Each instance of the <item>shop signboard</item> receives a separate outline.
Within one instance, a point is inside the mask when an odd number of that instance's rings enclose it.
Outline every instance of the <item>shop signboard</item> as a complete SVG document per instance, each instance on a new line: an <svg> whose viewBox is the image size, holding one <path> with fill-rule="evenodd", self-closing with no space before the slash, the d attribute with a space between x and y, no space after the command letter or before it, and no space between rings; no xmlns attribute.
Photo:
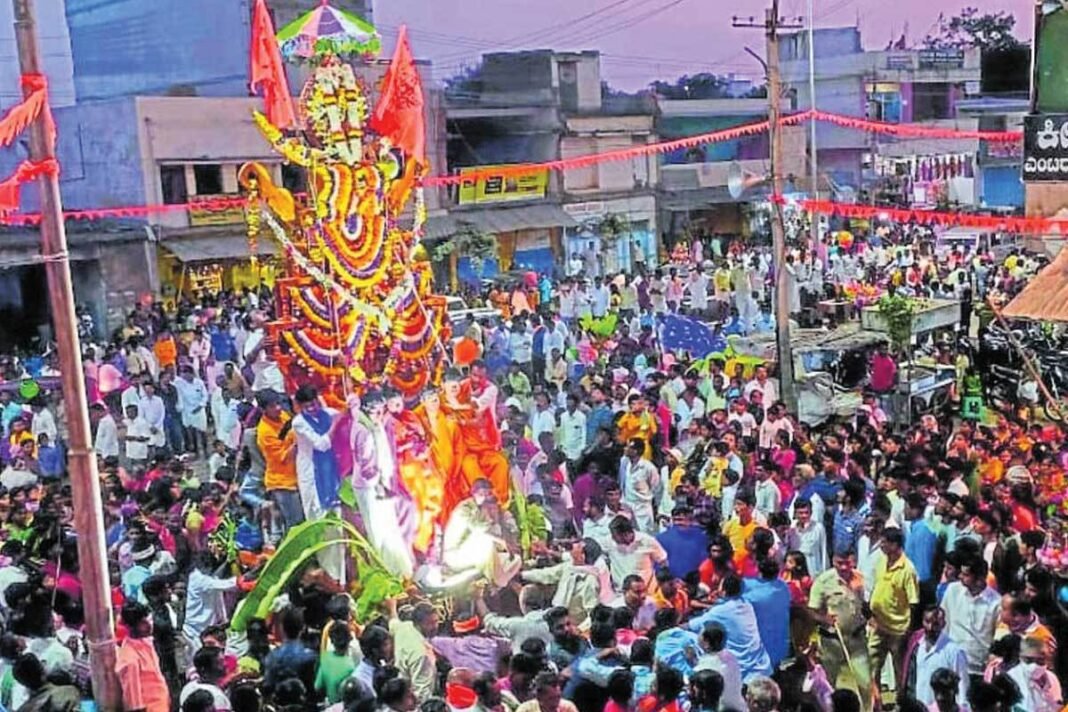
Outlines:
<svg viewBox="0 0 1068 712"><path fill-rule="evenodd" d="M1025 117L1024 128L1024 145L1023 180L1027 182L1068 182L1068 114L1035 114Z"/></svg>
<svg viewBox="0 0 1068 712"><path fill-rule="evenodd" d="M963 67L965 54L963 50L936 50L921 50L919 53L919 64L921 69L958 69Z"/></svg>
<svg viewBox="0 0 1068 712"><path fill-rule="evenodd" d="M208 207L204 205L197 205L198 200L207 203L218 200L231 200L241 198L239 194L220 194L218 195L198 195L191 198L192 204L188 210L189 222L190 227L207 227L240 224L245 222L245 209L243 204L238 203L221 207Z"/></svg>
<svg viewBox="0 0 1068 712"><path fill-rule="evenodd" d="M505 165L487 165L460 169L461 181L458 193L458 204L463 205L487 204L537 199L546 198L548 183L548 170L518 175L508 175L506 169L514 167ZM471 178L463 178L471 174Z"/></svg>

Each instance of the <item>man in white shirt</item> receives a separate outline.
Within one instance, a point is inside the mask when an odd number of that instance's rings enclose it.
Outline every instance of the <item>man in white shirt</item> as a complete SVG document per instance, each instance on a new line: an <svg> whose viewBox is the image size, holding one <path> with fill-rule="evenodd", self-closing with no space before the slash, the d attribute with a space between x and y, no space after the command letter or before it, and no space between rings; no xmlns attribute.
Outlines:
<svg viewBox="0 0 1068 712"><path fill-rule="evenodd" d="M294 399L300 412L292 419L292 429L296 437L297 450L296 461L298 487L306 521L313 521L339 509L338 493L341 483L340 467L334 452L333 434L341 420L339 412L323 405L315 388L307 385L297 389ZM340 545L328 547L318 552L317 556L324 570L337 580L342 580L344 573L344 549Z"/></svg>
<svg viewBox="0 0 1068 712"><path fill-rule="evenodd" d="M609 526L611 539L605 551L609 560L613 584L617 590L622 590L624 582L629 575L636 574L645 582L647 592L652 593L658 589L655 573L655 567L667 563L667 553L657 540L648 534L636 531L633 523L627 517L620 515L614 518Z"/></svg>
<svg viewBox="0 0 1068 712"><path fill-rule="evenodd" d="M38 442L40 434L47 434L50 443L56 443L58 440L58 431L54 416L48 407L40 400L35 400L32 404L33 419L31 426L31 432L35 442Z"/></svg>
<svg viewBox="0 0 1068 712"><path fill-rule="evenodd" d="M154 383L146 380L142 387L142 396L138 406L138 414L148 423L150 430L150 436L149 445L150 449L160 449L166 445L166 435L165 426L166 408L162 399L156 392L156 387Z"/></svg>
<svg viewBox="0 0 1068 712"><path fill-rule="evenodd" d="M146 421L139 415L137 405L128 405L126 409L126 417L124 421L125 437L124 436L125 455L129 467L145 467L149 457L149 442L151 438L150 427Z"/></svg>
<svg viewBox="0 0 1068 712"><path fill-rule="evenodd" d="M253 383L251 387L254 394L269 390L283 396L285 395L285 386L283 374L268 352L265 328L267 317L263 312L255 311L250 318L253 329L245 341L242 352L246 364L250 364L254 375Z"/></svg>
<svg viewBox="0 0 1068 712"><path fill-rule="evenodd" d="M915 699L927 706L934 706L935 696L931 686L931 678L935 671L943 668L953 671L959 678L957 700L968 700L969 675L967 657L962 649L950 639L945 630L945 614L938 606L931 606L923 614L923 633L916 645L914 656L916 667Z"/></svg>
<svg viewBox="0 0 1068 712"><path fill-rule="evenodd" d="M531 415L530 425L531 431L531 438L534 442L538 442L542 433L547 433L555 437L557 426L556 418L549 401L549 396L544 392L537 392L534 397L535 408Z"/></svg>
<svg viewBox="0 0 1068 712"><path fill-rule="evenodd" d="M756 511L766 519L781 509L781 491L767 468L762 465L757 465L755 472L758 481L754 494Z"/></svg>
<svg viewBox="0 0 1068 712"><path fill-rule="evenodd" d="M566 409L559 417L559 434L557 440L561 449L570 461L576 461L580 458L586 446L587 435L586 418L585 414L578 408L579 404L577 396L569 394L566 401Z"/></svg>
<svg viewBox="0 0 1068 712"><path fill-rule="evenodd" d="M823 522L813 519L812 502L796 498L793 504L794 527L799 539L798 550L805 555L810 575L813 579L827 569L827 553L826 534Z"/></svg>
<svg viewBox="0 0 1068 712"><path fill-rule="evenodd" d="M100 402L91 405L91 413L94 417L96 424L96 432L94 440L94 450L99 457L106 458L112 457L118 458L120 453L118 428L114 418L108 413L105 404Z"/></svg>
<svg viewBox="0 0 1068 712"><path fill-rule="evenodd" d="M686 388L681 392L681 397L676 405L675 412L678 417L677 425L680 432L684 432L690 428L694 421L703 418L705 414L705 405L703 400L698 397L696 388Z"/></svg>
<svg viewBox="0 0 1068 712"><path fill-rule="evenodd" d="M627 443L624 456L620 464L620 478L623 490L623 502L631 508L635 516L635 525L645 534L653 534L656 530L653 505L655 494L660 482L659 472L654 464L643 457L645 450L645 442L638 438L633 438Z"/></svg>
<svg viewBox="0 0 1068 712"><path fill-rule="evenodd" d="M142 376L139 375L131 377L129 386L121 393L121 407L124 414L129 406L138 406L143 395L141 389Z"/></svg>
<svg viewBox="0 0 1068 712"><path fill-rule="evenodd" d="M778 387L776 383L768 378L767 368L763 366L758 366L755 371L754 379L747 383L744 389L743 394L745 399L749 400L753 391L758 390L762 392L764 408L766 412L773 404L779 400L779 396Z"/></svg>
<svg viewBox="0 0 1068 712"><path fill-rule="evenodd" d="M982 556L975 556L962 563L959 572L959 580L948 585L940 605L944 611L949 638L963 649L967 657L969 673L981 675L984 670L1001 611L1001 596L986 583L988 567Z"/></svg>
<svg viewBox="0 0 1068 712"><path fill-rule="evenodd" d="M591 310L594 318L599 318L604 317L608 310L611 294L608 285L608 278L603 279L605 280L596 283L591 294Z"/></svg>
<svg viewBox="0 0 1068 712"><path fill-rule="evenodd" d="M702 269L696 269L691 275L687 285L687 289L691 300L691 309L698 316L704 316L708 309L708 293L709 279Z"/></svg>
<svg viewBox="0 0 1068 712"><path fill-rule="evenodd" d="M741 427L741 437L746 438L752 437L758 427L754 416L747 410L745 401L741 399L737 399L733 402L734 407L728 417L728 424L738 422Z"/></svg>
<svg viewBox="0 0 1068 712"><path fill-rule="evenodd" d="M509 337L509 349L512 361L519 364L524 372L530 374L533 355L533 335L519 322L515 322Z"/></svg>

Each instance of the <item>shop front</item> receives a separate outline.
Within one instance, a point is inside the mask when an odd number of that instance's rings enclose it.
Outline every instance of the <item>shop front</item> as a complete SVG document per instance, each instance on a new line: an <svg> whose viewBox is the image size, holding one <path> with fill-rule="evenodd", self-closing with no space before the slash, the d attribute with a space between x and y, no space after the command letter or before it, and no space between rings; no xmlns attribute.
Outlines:
<svg viewBox="0 0 1068 712"><path fill-rule="evenodd" d="M166 237L159 242L158 264L162 296L167 301L176 300L205 292L214 293L224 290L258 289L262 286L273 288L276 273L281 269L278 246L270 239L259 239L256 244L256 261L251 260L250 244L245 234L230 231L226 233L201 234L191 232L187 234Z"/></svg>
<svg viewBox="0 0 1068 712"><path fill-rule="evenodd" d="M597 271L601 274L632 272L640 256L647 266L659 263L659 245L657 237L656 208L655 197L650 195L631 198L591 201L567 204L562 208L575 220L575 225L565 230L564 247L568 275L582 270L589 273L590 261L596 259Z"/></svg>

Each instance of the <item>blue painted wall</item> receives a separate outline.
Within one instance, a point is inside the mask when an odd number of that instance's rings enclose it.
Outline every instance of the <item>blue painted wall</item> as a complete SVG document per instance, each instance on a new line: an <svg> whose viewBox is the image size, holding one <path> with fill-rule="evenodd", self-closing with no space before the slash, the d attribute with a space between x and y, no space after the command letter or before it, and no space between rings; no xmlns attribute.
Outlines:
<svg viewBox="0 0 1068 712"><path fill-rule="evenodd" d="M135 99L131 97L58 109L54 111L57 126L57 156L61 167L60 186L64 208L68 210L145 204L146 200L137 130ZM0 173L8 175L25 156L22 150L0 151ZM38 190L28 189L21 192L21 212L35 212L38 208Z"/></svg>
<svg viewBox="0 0 1068 712"><path fill-rule="evenodd" d="M1010 206L1023 208L1025 200L1024 185L1022 181L1019 166L984 167L982 175L982 193L981 200L985 205L993 207L1003 207Z"/></svg>
<svg viewBox="0 0 1068 712"><path fill-rule="evenodd" d="M135 94L168 94L175 86L192 86L199 96L247 96L250 7L248 0L66 0L66 11L75 66L74 77L79 101L91 101Z"/></svg>

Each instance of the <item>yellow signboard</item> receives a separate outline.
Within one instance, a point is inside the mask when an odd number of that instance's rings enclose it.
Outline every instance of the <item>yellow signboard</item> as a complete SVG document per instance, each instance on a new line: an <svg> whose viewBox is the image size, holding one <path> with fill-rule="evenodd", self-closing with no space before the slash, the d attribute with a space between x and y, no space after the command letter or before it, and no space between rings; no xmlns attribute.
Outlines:
<svg viewBox="0 0 1068 712"><path fill-rule="evenodd" d="M460 176L471 175L471 179L463 179L459 187L458 204L463 205L495 203L537 199L546 197L548 182L548 171L518 175L493 174L497 170L507 169L512 166L500 165L492 165L466 168L461 169Z"/></svg>
<svg viewBox="0 0 1068 712"><path fill-rule="evenodd" d="M240 224L245 222L245 214L244 205L240 203L226 207L207 207L195 205L196 201L209 201L219 199L236 199L242 196L234 194L232 195L199 195L192 198L194 205L188 209L189 223L191 227L201 227Z"/></svg>

